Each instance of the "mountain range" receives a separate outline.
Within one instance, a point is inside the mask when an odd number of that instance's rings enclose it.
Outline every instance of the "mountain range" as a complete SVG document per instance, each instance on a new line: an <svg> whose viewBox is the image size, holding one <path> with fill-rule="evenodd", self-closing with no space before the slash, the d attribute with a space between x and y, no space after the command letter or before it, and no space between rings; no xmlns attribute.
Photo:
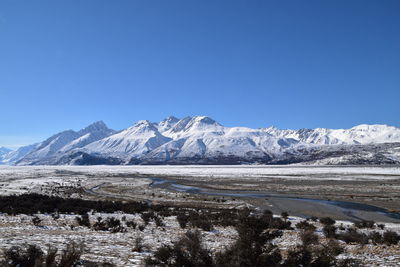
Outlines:
<svg viewBox="0 0 400 267"><path fill-rule="evenodd" d="M109 129L104 122L100 121L92 124L79 131L68 130L55 134L42 142L22 147L12 152L0 147L0 163L14 165L91 165L102 164L119 165L142 164L288 164L292 163L317 164L400 164L400 128L386 125L361 125L348 129L327 129L323 128L292 130L284 130L273 127L255 129L243 127L225 127L209 117L204 116L186 117L181 119L171 116L157 123L145 120L139 121L129 128L119 131Z"/></svg>

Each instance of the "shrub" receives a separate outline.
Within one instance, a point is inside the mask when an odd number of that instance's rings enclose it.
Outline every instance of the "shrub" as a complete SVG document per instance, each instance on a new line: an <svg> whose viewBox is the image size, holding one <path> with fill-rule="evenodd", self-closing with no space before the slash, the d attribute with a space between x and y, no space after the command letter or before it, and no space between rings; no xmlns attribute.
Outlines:
<svg viewBox="0 0 400 267"><path fill-rule="evenodd" d="M113 217L109 217L103 221L101 217L97 217L97 222L93 225L93 229L97 231L109 231L113 233L122 232L126 232L126 230L121 224L120 220Z"/></svg>
<svg viewBox="0 0 400 267"><path fill-rule="evenodd" d="M75 243L70 243L62 252L59 258L59 262L56 261L57 249L49 247L46 255L38 246L32 245L18 246L14 246L4 251L4 260L0 262L0 266L5 267L67 267L76 266L80 261L81 256L83 251L83 246ZM94 266L99 266L97 265L91 265Z"/></svg>
<svg viewBox="0 0 400 267"><path fill-rule="evenodd" d="M308 246L314 244L318 244L319 240L318 235L315 234L314 231L310 230L302 230L300 234L300 238L302 242L303 246Z"/></svg>
<svg viewBox="0 0 400 267"><path fill-rule="evenodd" d="M373 231L368 234L368 239L370 239L371 240L373 244L379 244L383 242L382 237L382 236L379 232Z"/></svg>
<svg viewBox="0 0 400 267"><path fill-rule="evenodd" d="M313 225L304 220L300 222L295 225L296 227L296 228L304 230L313 231L315 231L316 227Z"/></svg>
<svg viewBox="0 0 400 267"><path fill-rule="evenodd" d="M213 230L213 226L211 222L208 220L203 219L199 219L197 220L192 220L191 223L192 226L195 227L199 228L205 231L211 231Z"/></svg>
<svg viewBox="0 0 400 267"><path fill-rule="evenodd" d="M324 225L333 225L337 222L335 220L329 217L323 217L325 218L320 218L319 222L320 220L320 224L321 223Z"/></svg>
<svg viewBox="0 0 400 267"><path fill-rule="evenodd" d="M184 214L181 213L177 215L177 220L179 224L182 229L186 228L187 224L189 221L189 216L185 214Z"/></svg>
<svg viewBox="0 0 400 267"><path fill-rule="evenodd" d="M42 220L38 217L36 216L35 215L32 219L32 223L36 226L39 226Z"/></svg>
<svg viewBox="0 0 400 267"><path fill-rule="evenodd" d="M149 257L145 260L146 266L200 266L198 267L214 266L212 258L209 251L203 247L201 236L199 231L190 231L186 232L182 238L176 242L171 246L165 245L157 249L153 257Z"/></svg>
<svg viewBox="0 0 400 267"><path fill-rule="evenodd" d="M132 251L135 252L142 252L146 249L148 249L148 246L144 244L143 239L144 238L140 237L141 236L135 238Z"/></svg>
<svg viewBox="0 0 400 267"><path fill-rule="evenodd" d="M325 247L325 248L327 251L335 256L336 256L344 252L344 248L340 245L338 241L336 240L330 239L332 240L329 240Z"/></svg>
<svg viewBox="0 0 400 267"><path fill-rule="evenodd" d="M333 225L332 224L328 224L324 226L322 230L324 234L327 238L335 238L336 236L336 232L337 228Z"/></svg>
<svg viewBox="0 0 400 267"><path fill-rule="evenodd" d="M141 215L142 220L144 221L145 225L148 225L151 219L155 217L155 216L154 212L150 211L151 212L143 212Z"/></svg>
<svg viewBox="0 0 400 267"><path fill-rule="evenodd" d="M78 215L76 218L75 218L79 225L81 226L85 226L90 228L91 224L90 223L89 215L87 213L79 217Z"/></svg>
<svg viewBox="0 0 400 267"><path fill-rule="evenodd" d="M189 216L189 221L192 227L200 228L201 229L205 231L209 231L213 230L212 216L208 213L202 213L195 211L190 211Z"/></svg>
<svg viewBox="0 0 400 267"><path fill-rule="evenodd" d="M43 252L38 246L34 245L28 245L24 247L14 246L4 251L4 261L0 262L0 266L8 267L15 266L27 266L27 267L31 266L35 266L36 262L42 262L43 260Z"/></svg>
<svg viewBox="0 0 400 267"><path fill-rule="evenodd" d="M313 256L311 251L305 247L301 246L294 249L289 250L287 256L282 265L282 266L289 267L310 266L311 261Z"/></svg>
<svg viewBox="0 0 400 267"><path fill-rule="evenodd" d="M145 260L146 265L149 266L160 264L164 265L165 266L172 266L172 262L171 262L174 256L174 250L171 246L163 245L156 250L153 256L154 258L154 260L150 257Z"/></svg>
<svg viewBox="0 0 400 267"><path fill-rule="evenodd" d="M112 213L117 211L121 211L128 214L145 213L144 220L149 222L153 217L154 212L162 216L174 216L187 213L187 208L176 207L172 208L168 205L156 204L150 205L146 203L132 201L128 202L114 201L97 201L69 198L65 198L35 194L24 194L16 196L0 196L0 212L10 214L32 214L40 212L49 213L56 211L60 213L73 213L82 215L91 212L97 212ZM238 215L237 210L217 208L203 208L196 211L199 216L188 218L186 224L191 220L196 221L200 216L201 220L208 220L210 225L233 226L237 223ZM278 222L282 227L287 227ZM185 217L180 216L180 219Z"/></svg>
<svg viewBox="0 0 400 267"><path fill-rule="evenodd" d="M52 217L55 221L59 219L60 217L59 213L57 212L55 212L51 214Z"/></svg>
<svg viewBox="0 0 400 267"><path fill-rule="evenodd" d="M105 221L107 226L110 228L115 228L120 226L121 224L120 220L115 218L116 217L108 217Z"/></svg>
<svg viewBox="0 0 400 267"><path fill-rule="evenodd" d="M137 202L126 202L126 203L118 201L97 201L69 198L65 198L36 194L24 194L22 195L0 196L0 212L11 214L32 214L40 211L44 213L50 213L57 211L60 213L68 213L73 212L79 214L83 214L94 210L100 212L111 213L115 211L122 211L126 213L132 214L150 209L149 205L147 203ZM159 205L152 208L166 209L166 207Z"/></svg>
<svg viewBox="0 0 400 267"><path fill-rule="evenodd" d="M357 230L352 228L348 228L346 232L337 235L337 239L343 240L344 242L349 243L367 244L369 240L367 235L363 233L358 232Z"/></svg>
<svg viewBox="0 0 400 267"><path fill-rule="evenodd" d="M77 263L78 263L83 252L83 244L70 243L67 246L62 252L60 261L58 265L59 266L66 267L73 266Z"/></svg>
<svg viewBox="0 0 400 267"><path fill-rule="evenodd" d="M362 220L362 221L355 222L354 225L355 227L360 228L374 228L375 222L373 221Z"/></svg>
<svg viewBox="0 0 400 267"><path fill-rule="evenodd" d="M291 222L289 221L285 221L280 218L273 218L273 219L268 227L272 229L287 230L292 229L291 226Z"/></svg>
<svg viewBox="0 0 400 267"><path fill-rule="evenodd" d="M162 219L163 218L161 218L158 216L157 215L154 219L154 221L157 227L161 227L165 226L165 224Z"/></svg>
<svg viewBox="0 0 400 267"><path fill-rule="evenodd" d="M399 236L396 232L390 231L386 231L383 233L383 237L382 239L383 243L384 243L388 245L396 245L400 240L400 234Z"/></svg>
<svg viewBox="0 0 400 267"><path fill-rule="evenodd" d="M282 258L279 249L271 242L276 238L282 236L282 231L269 229L273 221L272 214L269 212L265 212L260 216L252 215L249 210L245 210L240 213L236 229L238 233L238 240L224 251L216 254L216 262L217 266L278 266Z"/></svg>
<svg viewBox="0 0 400 267"><path fill-rule="evenodd" d="M132 220L130 221L126 221L126 223L125 223L127 227L129 227L133 229L136 229L137 225L138 224L134 221Z"/></svg>
<svg viewBox="0 0 400 267"><path fill-rule="evenodd" d="M344 251L343 249L336 240L330 240L327 245L321 246L299 246L294 249L290 250L287 257L281 266L290 267L308 266L311 267L335 267L338 263L336 257L338 255ZM349 265L342 265L345 266L351 266Z"/></svg>
<svg viewBox="0 0 400 267"><path fill-rule="evenodd" d="M48 248L47 254L44 260L45 264L46 267L51 267L56 266L56 262L57 250L58 252L57 248L54 248L50 246Z"/></svg>
<svg viewBox="0 0 400 267"><path fill-rule="evenodd" d="M282 230L287 229L291 229L291 222L282 220L282 218L274 218L272 212L268 210L266 210L259 216L258 216L261 221L264 228L265 229L277 229ZM245 210L244 213L248 213L250 212ZM239 216L241 216L244 214L242 213L243 214ZM240 220L241 218L237 219Z"/></svg>
<svg viewBox="0 0 400 267"><path fill-rule="evenodd" d="M98 217L97 220L97 222L93 224L93 229L96 231L107 231L108 229L108 227L104 221L102 221L102 217Z"/></svg>
<svg viewBox="0 0 400 267"><path fill-rule="evenodd" d="M289 215L287 212L283 212L282 211L281 216L285 221L288 219Z"/></svg>

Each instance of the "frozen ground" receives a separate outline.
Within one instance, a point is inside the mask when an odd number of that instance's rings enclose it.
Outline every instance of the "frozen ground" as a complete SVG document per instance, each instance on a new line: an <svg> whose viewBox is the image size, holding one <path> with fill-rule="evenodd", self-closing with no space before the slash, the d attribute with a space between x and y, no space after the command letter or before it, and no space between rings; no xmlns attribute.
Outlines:
<svg viewBox="0 0 400 267"><path fill-rule="evenodd" d="M136 174L166 176L201 177L213 177L218 178L222 177L233 178L266 178L270 177L277 178L327 179L334 180L375 179L400 179L400 167L390 167L368 166L359 167L343 166L270 166L258 165L236 166L209 166L190 165L188 166L0 166L0 179L15 174L26 176L26 178L39 175L48 175L53 173L57 170L77 172L81 172L95 175L104 174Z"/></svg>
<svg viewBox="0 0 400 267"><path fill-rule="evenodd" d="M176 205L184 204L196 207L222 207L229 208L250 205L271 208L278 207L284 203L277 199L269 199L253 200L244 198L220 197L191 194L184 192L174 192L166 188L150 187L152 176L178 182L185 186L196 186L205 187L211 190L223 190L231 192L238 190L262 190L283 195L310 197L321 199L335 199L365 203L386 207L399 207L400 177L400 167L325 167L303 166L0 166L0 195L34 193L91 199L147 200L157 203ZM84 227L77 226L74 215L63 215L56 221L49 215L41 214L37 215L43 220L40 226L34 226L31 221L33 217L26 215L11 216L0 214L0 247L6 248L16 244L30 243L39 245L45 250L49 244L62 248L69 240L84 241L90 251L83 257L90 260L105 260L113 262L119 266L140 266L142 260L159 246L178 239L185 231L180 228L174 216L164 218L166 227L156 227L152 221L143 231L128 229L128 233L114 233L90 230ZM388 247L369 245L364 246L348 245L343 257L350 255L363 260L366 266L400 266L400 245ZM217 227L215 232L202 232L206 245L214 252L222 249L233 241L237 232L232 228ZM283 251L295 246L299 241L296 230L287 230L282 238L277 241ZM150 251L140 253L132 251L134 241L137 236L143 237L145 243L150 247ZM97 216L107 217L111 216L122 218L123 214L92 214L90 220L95 221ZM139 215L125 215L128 219L142 223ZM387 228L400 232L400 224L387 224ZM293 224L299 221L299 217L291 217ZM317 233L322 236L320 224ZM350 222L338 222L346 225ZM320 210L322 216L325 210ZM69 225L75 225L73 229Z"/></svg>
<svg viewBox="0 0 400 267"><path fill-rule="evenodd" d="M106 231L97 231L78 225L75 219L76 215L61 214L59 219L55 220L50 215L42 214L37 215L42 221L39 226L32 225L32 216L25 215L11 216L0 214L0 248L8 248L14 245L31 244L36 244L46 251L49 245L56 247L62 250L69 241L83 242L86 248L83 259L100 262L106 261L121 266L142 266L144 258L149 255L162 245L178 240L186 230L180 228L174 216L164 218L165 227L158 227L151 221L143 231L127 227L128 233L113 233ZM340 257L352 257L362 260L365 266L385 266L396 267L400 262L400 244L394 246L374 245L346 245L342 242L345 247L345 252ZM222 250L234 241L237 236L235 229L231 227L217 227L212 231L201 231L205 246L214 253ZM283 253L300 243L299 230L284 230L284 235L274 241L280 248ZM125 216L127 221L134 221L139 224L144 224L139 215L133 215L118 213L110 214L96 213L90 215L90 219L93 223L99 215L103 218L114 217L121 220ZM148 248L141 252L133 252L134 242L137 237L141 237ZM400 233L400 228L398 224L386 224L386 228ZM314 223L317 227L317 233L324 243L324 238L321 230L322 226L318 223ZM296 217L288 217L293 226L303 219ZM352 223L344 221L338 221L336 225L348 226ZM370 230L362 230L366 233Z"/></svg>
<svg viewBox="0 0 400 267"><path fill-rule="evenodd" d="M61 250L71 241L85 244L86 252L83 258L87 260L102 262L103 261L111 262L119 266L141 266L142 260L158 247L164 244L170 244L186 231L180 228L175 217L168 217L164 218L165 227L156 227L154 222L150 222L148 226L142 231L135 229L127 228L129 232L123 233L112 233L108 231L96 231L78 225L75 219L76 215L61 214L59 219L55 220L49 215L38 214L37 216L42 220L39 226L34 226L31 221L33 217L26 215L10 216L4 215L0 215L0 248L7 248L13 245L30 244L34 244L39 246L45 251L49 245L57 247ZM237 235L233 228L225 228L217 227L213 232L203 232L203 238L208 247L214 252L218 249L228 244ZM123 213L113 214L96 213L89 216L93 223L99 216L105 219L108 217L113 217L121 220L123 216L130 221L134 221L139 224L144 224L139 215L121 214ZM144 245L149 247L143 252L133 252L134 242L137 237L143 238ZM72 230L71 225L75 227Z"/></svg>

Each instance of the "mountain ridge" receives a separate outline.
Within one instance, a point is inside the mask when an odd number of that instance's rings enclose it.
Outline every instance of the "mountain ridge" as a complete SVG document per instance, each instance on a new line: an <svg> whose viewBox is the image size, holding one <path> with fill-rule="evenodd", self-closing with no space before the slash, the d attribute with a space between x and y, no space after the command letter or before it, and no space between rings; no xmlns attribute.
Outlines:
<svg viewBox="0 0 400 267"><path fill-rule="evenodd" d="M0 162L4 164L33 165L47 164L51 165L64 164L78 164L82 165L101 164L287 164L291 163L326 164L400 164L400 128L392 126L379 124L361 124L348 129L334 129L322 128L293 130L289 129L284 130L273 127L255 129L246 127L225 127L210 117L204 116L187 117L180 119L170 116L159 122L151 122L147 120L142 120L127 128L120 131L115 131L108 128L104 122L98 121L78 131L69 130L58 133L40 143L29 146L7 153L0 158Z"/></svg>

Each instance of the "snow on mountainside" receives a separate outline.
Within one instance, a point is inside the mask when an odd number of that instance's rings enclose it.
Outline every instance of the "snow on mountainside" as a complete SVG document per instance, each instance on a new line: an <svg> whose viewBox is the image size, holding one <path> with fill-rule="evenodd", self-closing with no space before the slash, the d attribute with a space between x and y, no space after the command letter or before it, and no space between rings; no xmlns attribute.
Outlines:
<svg viewBox="0 0 400 267"><path fill-rule="evenodd" d="M70 151L74 149L83 147L91 143L102 139L111 135L115 133L115 131L108 128L104 122L100 121L99 121L90 125L83 129L78 132L79 138L77 138L60 149L59 152L66 152Z"/></svg>
<svg viewBox="0 0 400 267"><path fill-rule="evenodd" d="M94 153L121 158L131 159L129 157L141 155L150 151L171 140L171 139L162 135L154 124L146 120L137 122L134 126L103 139L85 146L82 150L87 153Z"/></svg>
<svg viewBox="0 0 400 267"><path fill-rule="evenodd" d="M230 128L224 127L209 117L200 116L192 118L188 117L183 119L168 131L162 133L173 140L161 146L142 158L143 162L167 162L171 163L188 162L208 163L217 162L232 162L236 163L243 162L265 162L270 159L273 154L280 153L283 148L297 143L283 138L277 138L267 133L253 129L241 127Z"/></svg>
<svg viewBox="0 0 400 267"><path fill-rule="evenodd" d="M82 165L101 164L236 164L251 163L274 164L301 163L328 164L400 164L400 128L384 125L361 125L348 129L329 129L319 128L315 129L283 130L272 127L259 129L254 129L243 127L225 127L209 117L203 116L187 117L180 119L171 116L158 123L152 123L146 120L140 121L128 128L119 132L112 131L102 122L95 123L77 132L70 130L56 134L33 148L19 160L17 164L78 164Z"/></svg>
<svg viewBox="0 0 400 267"><path fill-rule="evenodd" d="M36 143L31 145L21 147L14 151L12 151L4 155L3 156L0 161L0 164L13 164L20 160L24 157L29 153L35 149L40 145L40 143Z"/></svg>
<svg viewBox="0 0 400 267"><path fill-rule="evenodd" d="M70 130L64 131L54 135L41 143L33 150L17 162L20 164L52 164L52 159L59 157L64 153L76 148L80 148L90 143L106 137L115 132L115 131L108 128L103 122L99 121L92 124L81 130L77 132Z"/></svg>
<svg viewBox="0 0 400 267"><path fill-rule="evenodd" d="M12 151L12 150L5 147L0 147L0 157L1 157L6 154L7 154Z"/></svg>
<svg viewBox="0 0 400 267"><path fill-rule="evenodd" d="M12 153L12 150L5 147L0 147L0 165L8 153L9 154L11 151Z"/></svg>
<svg viewBox="0 0 400 267"><path fill-rule="evenodd" d="M396 127L385 125L360 125L349 129L327 129L323 128L292 130L282 130L272 127L264 129L267 133L277 136L288 138L292 138L301 142L311 144L325 145L340 144L360 144L385 143L400 142L400 129Z"/></svg>
<svg viewBox="0 0 400 267"><path fill-rule="evenodd" d="M179 119L173 116L169 116L171 117L168 117L162 121L158 123L154 123L154 124L157 128L160 133L166 132L166 131L170 130L173 126L175 126L178 121L179 123Z"/></svg>

